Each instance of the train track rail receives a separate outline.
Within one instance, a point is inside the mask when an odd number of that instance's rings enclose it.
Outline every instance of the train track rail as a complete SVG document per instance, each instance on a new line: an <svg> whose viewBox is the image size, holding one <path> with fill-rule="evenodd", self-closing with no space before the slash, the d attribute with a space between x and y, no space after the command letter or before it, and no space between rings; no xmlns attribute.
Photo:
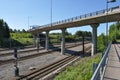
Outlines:
<svg viewBox="0 0 120 80"><path fill-rule="evenodd" d="M37 49L30 49L28 50L21 50L23 51L19 50L18 53L19 54L25 54L23 53L28 52L37 51ZM0 56L5 57L3 56L8 56L13 55L14 51L13 49L13 51L4 53L0 53ZM60 45L56 45L55 47L51 47L51 49L60 48ZM74 44L67 45L65 46L75 45L77 43L72 43ZM45 48L42 48L38 50L43 50ZM89 43L91 42L87 42L85 43ZM80 43L76 45L82 44Z"/></svg>
<svg viewBox="0 0 120 80"><path fill-rule="evenodd" d="M4 57L5 56L9 56L14 54L14 52L6 52L8 53L4 53L0 54L0 56ZM27 52L37 51L37 49L31 49L31 50L19 51L18 54L25 54L23 53ZM43 48L38 49L40 50L45 49Z"/></svg>
<svg viewBox="0 0 120 80"><path fill-rule="evenodd" d="M20 77L16 80L35 80L44 79L42 78L49 74L58 69L59 68L60 68L70 62L72 62L78 59L79 57L80 56L75 56L71 55L73 56L69 56L65 58L64 58L53 63L43 67L43 68L38 69L30 73L26 74L23 74L25 75ZM85 47L85 51L89 51L91 47L87 47L86 49Z"/></svg>
<svg viewBox="0 0 120 80"><path fill-rule="evenodd" d="M21 61L33 58L44 55L49 54L56 51L60 51L61 49L60 48L56 48L56 49L44 52L40 53L37 53L25 56L19 57L18 61ZM12 59L2 60L0 60L0 65L3 65L9 63L13 63L15 61L14 58L10 58ZM77 44L75 45L69 46L66 48L70 48L75 47L80 45L81 44ZM88 47L89 50L91 47ZM87 43L86 42L86 44L87 44ZM13 54L12 53L12 55L13 55Z"/></svg>
<svg viewBox="0 0 120 80"><path fill-rule="evenodd" d="M79 58L76 56L69 56L65 58L55 62L40 69L34 71L19 78L16 80L25 80L23 79L30 80L38 80L43 77L52 72L66 64L71 61L75 59L75 58Z"/></svg>

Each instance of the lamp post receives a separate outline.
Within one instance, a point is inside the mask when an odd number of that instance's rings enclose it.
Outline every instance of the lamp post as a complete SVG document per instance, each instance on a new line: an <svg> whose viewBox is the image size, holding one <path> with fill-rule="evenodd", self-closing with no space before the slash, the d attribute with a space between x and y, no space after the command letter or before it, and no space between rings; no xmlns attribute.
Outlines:
<svg viewBox="0 0 120 80"><path fill-rule="evenodd" d="M116 27L117 27L117 23L116 22L115 29L115 39L116 41L116 36L117 32Z"/></svg>
<svg viewBox="0 0 120 80"><path fill-rule="evenodd" d="M106 3L106 12L107 10L106 17L106 48L108 45L108 39L109 41L108 34L108 3L116 2L116 0L107 0Z"/></svg>
<svg viewBox="0 0 120 80"><path fill-rule="evenodd" d="M52 26L52 0L51 1L51 28Z"/></svg>
<svg viewBox="0 0 120 80"><path fill-rule="evenodd" d="M84 45L84 32L82 32L82 42L83 48L82 46L83 50L83 58L85 56Z"/></svg>

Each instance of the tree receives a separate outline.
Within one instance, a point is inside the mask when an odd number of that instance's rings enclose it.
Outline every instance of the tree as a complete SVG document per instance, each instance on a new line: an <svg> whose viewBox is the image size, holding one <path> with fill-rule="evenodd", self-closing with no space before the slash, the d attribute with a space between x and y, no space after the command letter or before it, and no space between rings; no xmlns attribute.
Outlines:
<svg viewBox="0 0 120 80"><path fill-rule="evenodd" d="M92 33L91 35L91 32L83 31L78 31L74 34L77 35L75 36L82 37L82 35L83 33L85 37L91 37Z"/></svg>
<svg viewBox="0 0 120 80"><path fill-rule="evenodd" d="M15 28L13 32L16 33L17 31Z"/></svg>
<svg viewBox="0 0 120 80"><path fill-rule="evenodd" d="M98 43L97 41L98 46L96 47L98 47L98 51L104 51L105 47L105 36L102 32L102 34L98 36Z"/></svg>
<svg viewBox="0 0 120 80"><path fill-rule="evenodd" d="M67 28L65 31L65 35L73 35L67 31Z"/></svg>
<svg viewBox="0 0 120 80"><path fill-rule="evenodd" d="M9 28L7 23L5 21L4 25L5 23L5 33L4 37L6 38L10 38L10 33Z"/></svg>
<svg viewBox="0 0 120 80"><path fill-rule="evenodd" d="M22 32L25 33L26 33L25 29L22 29Z"/></svg>
<svg viewBox="0 0 120 80"><path fill-rule="evenodd" d="M7 24L3 19L0 19L0 46L8 46L8 40L10 36L9 26Z"/></svg>
<svg viewBox="0 0 120 80"><path fill-rule="evenodd" d="M9 29L10 33L13 33L13 30L11 29Z"/></svg>
<svg viewBox="0 0 120 80"><path fill-rule="evenodd" d="M10 36L9 26L8 26L6 22L5 23L3 19L0 19L0 38L9 38Z"/></svg>
<svg viewBox="0 0 120 80"><path fill-rule="evenodd" d="M19 28L17 31L19 34L21 32Z"/></svg>
<svg viewBox="0 0 120 80"><path fill-rule="evenodd" d="M81 37L82 35L82 31L77 31L75 34L76 36Z"/></svg>
<svg viewBox="0 0 120 80"><path fill-rule="evenodd" d="M109 39L111 40L116 39L114 38L120 39L120 23L118 22L116 23L111 25L109 31Z"/></svg>
<svg viewBox="0 0 120 80"><path fill-rule="evenodd" d="M0 19L0 39L4 38L3 37L3 21L4 20Z"/></svg>

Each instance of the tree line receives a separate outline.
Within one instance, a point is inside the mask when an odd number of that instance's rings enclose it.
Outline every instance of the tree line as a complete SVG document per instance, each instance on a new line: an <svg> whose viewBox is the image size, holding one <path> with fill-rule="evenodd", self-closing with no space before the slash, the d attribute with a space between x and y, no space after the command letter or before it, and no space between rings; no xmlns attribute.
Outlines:
<svg viewBox="0 0 120 80"><path fill-rule="evenodd" d="M0 47L3 46L7 45L8 43L7 44L9 37L10 39L10 33L8 24L2 19L0 19Z"/></svg>
<svg viewBox="0 0 120 80"><path fill-rule="evenodd" d="M8 24L2 19L0 19L0 39L5 38L9 38L10 37L10 33Z"/></svg>
<svg viewBox="0 0 120 80"><path fill-rule="evenodd" d="M116 22L116 23L111 25L109 31L109 39L111 40L116 39L120 39L120 22Z"/></svg>
<svg viewBox="0 0 120 80"><path fill-rule="evenodd" d="M10 33L26 33L29 32L24 29L20 30L21 29L16 30L18 29L9 29L10 31Z"/></svg>
<svg viewBox="0 0 120 80"><path fill-rule="evenodd" d="M107 36L103 33L102 34L98 36L98 41L97 39L98 43L97 41L98 46L97 50L98 48L98 51L104 51L106 47L107 43L107 39L108 37L108 42L109 40L108 44L111 40L112 41L116 42L116 40L120 40L120 22L115 22L117 23L112 24L109 29L109 35Z"/></svg>

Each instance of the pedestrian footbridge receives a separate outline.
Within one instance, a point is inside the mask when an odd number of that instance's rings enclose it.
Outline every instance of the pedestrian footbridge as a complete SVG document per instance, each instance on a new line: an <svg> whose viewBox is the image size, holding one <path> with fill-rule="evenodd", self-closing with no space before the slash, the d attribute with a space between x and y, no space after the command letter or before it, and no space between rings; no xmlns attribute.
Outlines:
<svg viewBox="0 0 120 80"><path fill-rule="evenodd" d="M34 36L34 40L36 40L38 38L38 34L41 32L46 32L46 50L50 49L49 48L49 32L52 30L56 30L60 29L62 32L61 47L61 54L64 54L65 50L65 30L68 28L76 27L80 27L88 25L90 25L92 29L92 50L91 55L94 55L97 51L97 27L102 23L111 22L120 21L120 6L115 6L117 7L113 7L106 10L106 9L98 11L91 13L90 13L83 15L77 16L72 18L59 21L51 23L51 24L44 25L34 28L33 28L29 30Z"/></svg>

